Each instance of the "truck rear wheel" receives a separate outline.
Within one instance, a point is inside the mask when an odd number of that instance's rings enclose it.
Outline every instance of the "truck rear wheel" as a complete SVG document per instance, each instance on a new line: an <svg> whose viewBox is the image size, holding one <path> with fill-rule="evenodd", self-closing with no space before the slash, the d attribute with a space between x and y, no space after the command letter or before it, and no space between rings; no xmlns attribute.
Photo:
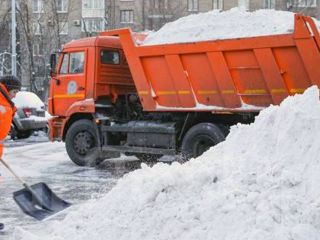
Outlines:
<svg viewBox="0 0 320 240"><path fill-rule="evenodd" d="M98 147L98 142L96 130L96 127L93 122L89 120L84 119L75 122L71 126L68 131L66 135L66 141L65 139L67 153L72 161L76 164L80 166L94 166L102 160L98 157L100 156L100 151Z"/></svg>
<svg viewBox="0 0 320 240"><path fill-rule="evenodd" d="M212 123L200 123L190 128L184 137L182 143L182 148L181 146L182 154L184 159L189 159L193 157L197 157L201 155L211 147L217 144L225 139L225 135L219 127Z"/></svg>

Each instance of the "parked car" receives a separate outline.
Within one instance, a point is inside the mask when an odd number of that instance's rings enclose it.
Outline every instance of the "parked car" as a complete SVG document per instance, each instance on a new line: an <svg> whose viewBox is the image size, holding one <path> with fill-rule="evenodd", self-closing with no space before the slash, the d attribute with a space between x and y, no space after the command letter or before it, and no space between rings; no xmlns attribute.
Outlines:
<svg viewBox="0 0 320 240"><path fill-rule="evenodd" d="M20 91L12 100L17 108L17 111L13 119L11 131L10 135L12 139L21 138L26 138L30 136L34 131L39 130L46 130L48 123L47 119L48 119L45 109L45 105L37 95L31 92L25 91Z"/></svg>

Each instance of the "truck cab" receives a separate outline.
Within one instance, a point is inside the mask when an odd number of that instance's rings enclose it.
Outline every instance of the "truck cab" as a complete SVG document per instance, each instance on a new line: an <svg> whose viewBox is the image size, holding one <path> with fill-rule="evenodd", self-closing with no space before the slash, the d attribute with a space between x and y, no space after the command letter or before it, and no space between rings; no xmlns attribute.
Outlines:
<svg viewBox="0 0 320 240"><path fill-rule="evenodd" d="M123 95L136 92L129 68L119 41L117 37L99 37L81 39L72 41L64 46L62 52L51 56L51 66L53 70L50 86L50 92L48 100L49 112L53 117L49 122L49 139L52 141L65 141L69 127L80 120L85 120L89 122L95 133L97 132L96 126L93 122L101 112L110 110L115 103L119 95ZM76 147L71 154L78 155L80 160L75 160L80 165L88 164L81 160L81 156L85 156L87 152L98 144L96 134L91 135L83 131L75 135L73 141ZM57 62L52 60L57 58Z"/></svg>
<svg viewBox="0 0 320 240"><path fill-rule="evenodd" d="M59 60L52 78L49 100L49 112L54 116L69 117L75 112L93 112L88 107L87 101L93 100L98 102L103 98L115 99L118 94L126 91L127 89L131 91L134 90L134 85L120 44L117 38L113 37L96 37L84 39L75 40L65 45L62 52L59 55ZM53 132L50 137L62 139L62 135Z"/></svg>

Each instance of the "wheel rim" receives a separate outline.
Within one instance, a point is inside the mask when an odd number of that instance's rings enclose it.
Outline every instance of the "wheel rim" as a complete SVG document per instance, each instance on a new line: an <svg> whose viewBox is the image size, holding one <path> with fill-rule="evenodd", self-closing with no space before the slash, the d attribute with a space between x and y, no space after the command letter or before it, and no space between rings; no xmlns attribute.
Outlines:
<svg viewBox="0 0 320 240"><path fill-rule="evenodd" d="M209 149L211 147L215 145L215 143L209 136L205 135L199 135L195 140L193 147L193 153L195 154L195 158L197 156L199 156Z"/></svg>
<svg viewBox="0 0 320 240"><path fill-rule="evenodd" d="M82 155L86 155L94 146L94 137L90 133L86 131L82 131L82 132L77 133L74 138L74 149L78 154Z"/></svg>

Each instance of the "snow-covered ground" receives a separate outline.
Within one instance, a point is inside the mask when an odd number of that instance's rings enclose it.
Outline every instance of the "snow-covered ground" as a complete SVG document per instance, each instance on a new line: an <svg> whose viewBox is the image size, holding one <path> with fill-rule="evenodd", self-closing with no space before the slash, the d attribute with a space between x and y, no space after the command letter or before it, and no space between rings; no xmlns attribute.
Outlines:
<svg viewBox="0 0 320 240"><path fill-rule="evenodd" d="M160 163L151 168L146 166L123 177L111 191L103 196L74 207L64 220L53 222L48 225L41 223L35 231L26 231L21 228L15 230L15 239L34 240L40 239L53 240L75 239L79 240L90 239L100 240L106 239L167 239L213 239L284 240L288 239L300 240L309 239L315 240L320 238L319 226L320 222L320 157L320 110L319 91L317 87L312 87L303 94L288 98L279 106L272 106L262 111L253 124L234 126L226 141L212 148L203 155L182 165L175 163L171 165ZM23 166L20 171L25 171Z"/></svg>
<svg viewBox="0 0 320 240"><path fill-rule="evenodd" d="M13 233L15 228L23 227L23 229L34 230L44 228L48 224L64 217L73 207L76 208L77 204L81 204L92 198L99 198L101 194L108 192L118 179L125 173L140 167L140 163L133 158L125 158L107 161L98 169L93 168L79 167L72 163L67 154L63 143L50 143L46 137L39 133L38 136L33 136L27 139L16 140L14 141L7 139L5 145L6 145L5 152L3 157L18 174L22 176L27 183L32 184L39 182L45 182L60 196L64 199L71 202L74 206L66 211L50 220L40 224L35 220L23 214L12 198L12 193L22 188L19 182L0 164L0 172L2 175L2 180L0 184L0 222L5 223L6 227L4 231L0 231L0 239L7 240L14 239Z"/></svg>
<svg viewBox="0 0 320 240"><path fill-rule="evenodd" d="M32 144L39 143L47 142L49 141L46 132L40 130L38 131L34 131L31 135L31 136L25 139L12 139L11 136L7 136L5 143L5 146L10 148L13 147L24 146Z"/></svg>

